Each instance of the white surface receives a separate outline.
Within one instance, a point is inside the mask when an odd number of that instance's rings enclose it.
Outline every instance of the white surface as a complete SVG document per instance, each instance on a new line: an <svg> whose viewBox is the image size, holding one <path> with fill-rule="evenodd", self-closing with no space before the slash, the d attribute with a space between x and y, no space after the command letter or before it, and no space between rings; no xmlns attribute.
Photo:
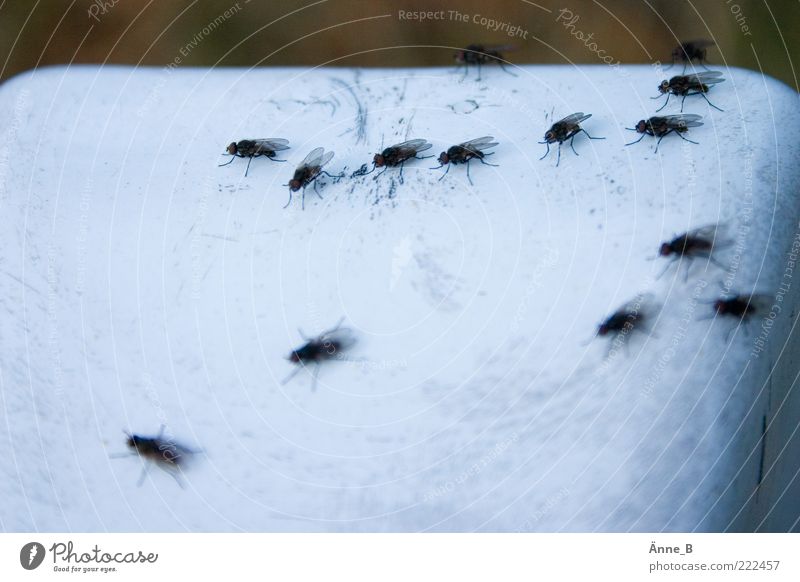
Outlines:
<svg viewBox="0 0 800 582"><path fill-rule="evenodd" d="M701 224L721 222L744 248L734 281L735 290L775 293L797 222L797 96L783 85L747 71L729 70L708 97L726 112L713 111L700 97L687 98L685 112L702 114L707 124L687 134L698 146L668 135L655 156L653 137L625 149L637 134L624 130L660 106L650 99L663 75L649 69L525 67L515 77L488 67L480 84L447 70L143 70L75 67L46 69L19 77L1 87L3 252L0 264L2 419L0 426L0 527L5 530L145 531L688 530L749 529L754 522L735 522L758 480L761 420L771 406L762 382L784 343L790 309L784 311L764 357L750 358L760 321L726 339L733 323L697 321L711 306L689 303L702 276L708 282L699 299L714 299L725 272L696 263L686 284L678 268L653 281L666 262L652 259L661 241ZM418 136L434 143L433 153L484 134L499 140L491 166L471 165L472 188L460 166L441 181L432 159L406 165L404 185L396 182L397 171L330 184L283 211L293 166L317 145L337 152L329 171L355 170L383 146ZM186 476L187 490L158 470L138 489L138 459L109 457L124 450L124 430L153 435L163 421L181 442L204 450ZM344 316L360 338L351 356L368 361L323 366L316 393L306 372L279 386L292 367L284 357L301 342L296 327L315 334ZM608 341L590 339L599 322L642 289L664 304L651 338L640 334L618 356L605 360ZM553 121L576 110L594 114L583 127L605 141L574 140L580 158L564 146L560 166L537 143ZM229 141L280 136L291 141L285 164L257 158L244 179L245 159L218 169ZM367 112L363 135L356 129L357 100ZM660 113L678 113L678 99ZM735 261L737 245L722 258Z"/></svg>

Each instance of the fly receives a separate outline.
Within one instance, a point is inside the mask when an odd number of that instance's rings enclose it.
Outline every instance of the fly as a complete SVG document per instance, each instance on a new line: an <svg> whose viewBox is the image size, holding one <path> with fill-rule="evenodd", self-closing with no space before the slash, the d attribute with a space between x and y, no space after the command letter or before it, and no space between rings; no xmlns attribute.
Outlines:
<svg viewBox="0 0 800 582"><path fill-rule="evenodd" d="M667 95L667 99L664 104L656 111L660 111L665 108L669 101L670 95L681 96L681 113L683 110L684 101L688 95L700 95L707 101L709 105L720 111L724 111L708 100L706 94L713 85L723 82L722 72L716 71L708 71L697 74L675 76L668 80L664 80L658 87L660 95L651 99L660 99L662 95Z"/></svg>
<svg viewBox="0 0 800 582"><path fill-rule="evenodd" d="M583 132L591 139L606 139L602 137L594 137L589 135L579 124L591 117L591 114L586 114L579 112L570 115L553 124L549 130L544 135L544 141L538 143L547 145L547 151L540 159L544 159L549 154L550 148L550 144L558 142L558 149L557 168L560 163L560 148L562 143L568 139L570 142L570 146L575 154L578 155L573 144L574 138L578 133Z"/></svg>
<svg viewBox="0 0 800 582"><path fill-rule="evenodd" d="M270 138L268 139L248 139L237 142L233 142L226 148L226 152L232 156L229 162L219 165L219 167L225 166L231 164L237 157L242 158L248 158L248 160L245 176L248 175L250 164L253 158L260 157L265 157L277 162L283 162L287 161L276 159L277 152L289 149L288 140L280 138Z"/></svg>
<svg viewBox="0 0 800 582"><path fill-rule="evenodd" d="M403 167L406 161L413 159L426 159L433 156L426 156L420 157L418 154L431 148L432 144L423 139L413 139L386 148L379 154L375 154L373 161L373 168L383 167L386 168L372 179L376 179L386 171L390 167L400 167L400 174L399 179L402 184Z"/></svg>
<svg viewBox="0 0 800 582"><path fill-rule="evenodd" d="M643 134L640 138L630 143L624 145L629 146L637 143L643 139L646 134L658 138L657 145L655 151L657 153L661 140L666 136L673 132L686 141L698 145L699 144L683 136L691 127L697 127L703 125L702 121L702 116L694 114L676 114L678 115L660 116L654 116L646 120L640 120L637 124L635 128L625 128Z"/></svg>
<svg viewBox="0 0 800 582"><path fill-rule="evenodd" d="M321 173L335 179L341 178L344 174L338 175L332 175L321 169L335 156L333 151L325 152L324 148L318 147L311 151L301 163L297 167L293 177L288 184L290 192L289 199L284 208L288 207L291 203L292 199L292 193L302 189L301 206L304 211L304 203L305 189L309 184L314 183L314 190L320 199L322 198L317 189L317 185L316 180Z"/></svg>
<svg viewBox="0 0 800 582"><path fill-rule="evenodd" d="M132 454L136 454L144 460L154 464L170 474L183 489L184 486L179 477L185 468L190 457L198 452L164 437L165 426L162 425L158 434L154 437L143 436L126 432L126 444ZM148 472L149 466L145 465L137 485L141 487Z"/></svg>
<svg viewBox="0 0 800 582"><path fill-rule="evenodd" d="M484 158L495 153L493 152L486 154L484 150L500 145L490 136L478 138L450 147L446 152L442 152L438 159L440 166L431 169L438 169L447 165L447 169L439 180L442 180L447 174L450 168L450 164L466 164L468 181L472 184L469 172L469 162L474 159L479 160L482 164L497 167L497 165L486 162Z"/></svg>
<svg viewBox="0 0 800 582"><path fill-rule="evenodd" d="M481 66L489 64L497 64L506 72L514 77L518 76L505 68L504 63L507 63L506 59L502 56L501 51L511 50L515 47L511 45L497 46L491 46L479 44L470 44L464 49L460 49L454 54L454 58L457 64L465 66L465 76L468 75L469 65L476 65L478 70L478 75L477 80L481 81Z"/></svg>
<svg viewBox="0 0 800 582"><path fill-rule="evenodd" d="M696 61L705 67L707 52L708 47L715 46L714 41L703 39L684 42L672 50L672 66L677 62L682 62L684 65L683 71L685 72L687 66L692 62Z"/></svg>
<svg viewBox="0 0 800 582"><path fill-rule="evenodd" d="M345 359L344 352L354 345L355 339L349 329L341 327L345 318L341 318L335 327L322 332L317 337L307 337L302 330L298 330L305 343L291 352L287 358L292 363L299 367L291 373L280 384L286 384L290 380L303 368L313 364L315 367L312 373L312 391L316 390L319 368L324 361Z"/></svg>
<svg viewBox="0 0 800 582"><path fill-rule="evenodd" d="M657 278L662 276L673 262L684 259L691 260L697 258L705 259L724 269L724 265L715 259L713 253L721 247L727 245L728 241L724 240L719 226L715 224L710 224L693 229L682 234L669 241L662 243L659 249L659 256L667 257L672 260ZM688 280L689 266L688 262L683 281Z"/></svg>

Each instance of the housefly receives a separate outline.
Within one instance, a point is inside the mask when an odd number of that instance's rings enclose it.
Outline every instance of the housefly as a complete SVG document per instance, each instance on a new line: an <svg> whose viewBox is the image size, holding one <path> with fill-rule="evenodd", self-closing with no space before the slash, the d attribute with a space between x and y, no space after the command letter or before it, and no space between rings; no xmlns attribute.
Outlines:
<svg viewBox="0 0 800 582"><path fill-rule="evenodd" d="M491 46L479 44L470 44L464 49L457 50L454 55L454 59L459 66L463 64L465 67L465 76L468 75L469 65L476 65L478 70L478 75L477 80L480 81L481 77L481 66L489 64L497 64L506 72L516 77L514 73L506 69L504 65L506 61L500 51L513 50L513 45Z"/></svg>
<svg viewBox="0 0 800 582"><path fill-rule="evenodd" d="M196 454L197 452L170 439L164 439L165 426L162 425L158 434L153 437L142 436L126 432L126 443L132 454L138 454L143 460L153 463L173 476L178 484L183 487L179 475L184 469L191 455ZM149 466L145 465L137 485L141 487L147 474Z"/></svg>
<svg viewBox="0 0 800 582"><path fill-rule="evenodd" d="M304 210L304 204L305 188L313 182L315 193L322 199L317 189L316 180L320 174L324 174L332 178L341 178L343 175L332 175L321 169L335 156L333 151L325 152L324 148L318 147L311 151L301 163L297 167L292 178L288 184L290 192L289 199L284 208L288 207L291 203L292 199L292 193L302 189L301 206Z"/></svg>
<svg viewBox="0 0 800 582"><path fill-rule="evenodd" d="M247 176L252 159L258 157L266 157L277 162L283 162L287 161L276 159L277 152L289 149L288 140L279 138L241 140L238 142L232 142L226 149L227 153L232 156L229 162L219 165L219 167L225 166L231 164L237 157L242 158L248 158L248 160L245 176Z"/></svg>
<svg viewBox="0 0 800 582"><path fill-rule="evenodd" d="M579 112L570 115L554 123L544 136L544 141L538 143L547 145L547 151L540 159L544 159L549 154L550 144L558 142L558 149L557 168L560 163L560 150L561 144L568 139L573 152L578 156L573 144L574 138L578 133L583 132L591 139L606 139L601 137L594 137L589 135L584 129L580 127L580 123L591 117L591 114L586 114Z"/></svg>
<svg viewBox="0 0 800 582"><path fill-rule="evenodd" d="M469 162L473 159L477 159L483 164L497 167L497 165L491 164L485 161L485 157L495 152L485 154L485 150L500 145L490 136L478 138L450 147L446 152L442 152L438 159L440 166L431 169L436 169L447 166L447 170L440 179L441 180L446 176L450 168L450 164L466 164L468 181L472 184L469 172Z"/></svg>
<svg viewBox="0 0 800 582"><path fill-rule="evenodd" d="M735 317L741 319L747 319L756 314L760 311L758 307L757 302L753 296L736 295L731 297L717 299L713 304L716 314L726 316Z"/></svg>
<svg viewBox="0 0 800 582"><path fill-rule="evenodd" d="M668 80L662 81L658 88L661 95L652 99L660 99L662 95L667 95L667 99L664 104L656 111L660 111L668 104L670 95L682 96L681 107L681 113L683 110L683 105L687 96L700 94L707 101L709 105L720 111L724 111L712 104L706 96L711 86L724 81L722 77L723 72L715 71L709 71L696 74L675 76Z"/></svg>
<svg viewBox="0 0 800 582"><path fill-rule="evenodd" d="M427 156L421 157L416 155L431 148L432 144L423 139L413 139L386 148L379 154L375 154L373 160L373 168L384 167L384 170L374 177L375 180L390 167L400 167L400 181L402 184L402 176L404 163L409 160L414 158L419 159L425 159L433 156Z"/></svg>
<svg viewBox="0 0 800 582"><path fill-rule="evenodd" d="M615 346L625 342L634 331L645 331L648 335L652 335L648 326L651 311L652 295L647 292L639 295L616 310L598 326L596 335L602 337L612 337L612 343L609 347L609 354Z"/></svg>
<svg viewBox="0 0 800 582"><path fill-rule="evenodd" d="M755 316L766 315L770 310L770 297L760 294L747 295L741 294L735 294L721 297L711 302L714 311L711 315L699 319L710 319L722 316L733 319L738 319L740 323L746 323ZM731 335L737 328L733 328L728 333L727 341L729 341Z"/></svg>
<svg viewBox="0 0 800 582"><path fill-rule="evenodd" d="M667 257L672 260L657 278L662 276L673 262L685 259L691 260L697 258L705 259L724 269L724 265L717 261L712 254L721 247L727 245L728 241L724 239L718 225L712 224L699 227L684 233L667 242L662 243L659 250L659 256ZM689 266L688 262L683 281L688 279Z"/></svg>
<svg viewBox="0 0 800 582"><path fill-rule="evenodd" d="M642 140L646 134L658 138L657 145L655 151L657 153L661 140L666 136L673 132L686 141L697 145L697 143L681 135L687 132L690 127L697 127L703 125L702 121L702 116L694 114L676 114L678 115L658 116L654 116L646 120L641 120L637 123L635 128L625 128L643 134L640 138L630 143L624 145L627 146L635 144Z"/></svg>
<svg viewBox="0 0 800 582"><path fill-rule="evenodd" d="M298 330L305 343L291 352L286 359L299 367L290 374L281 382L282 386L289 381L304 367L312 364L316 366L312 373L312 391L316 390L319 368L322 362L332 360L340 360L345 359L344 352L354 345L355 339L350 329L341 327L344 320L342 317L334 328L321 332L318 336L311 338L306 336L302 331Z"/></svg>
<svg viewBox="0 0 800 582"><path fill-rule="evenodd" d="M708 47L716 45L713 41L704 39L683 42L672 50L672 66L677 62L682 62L684 65L684 73L688 64L696 61L705 67L707 52Z"/></svg>

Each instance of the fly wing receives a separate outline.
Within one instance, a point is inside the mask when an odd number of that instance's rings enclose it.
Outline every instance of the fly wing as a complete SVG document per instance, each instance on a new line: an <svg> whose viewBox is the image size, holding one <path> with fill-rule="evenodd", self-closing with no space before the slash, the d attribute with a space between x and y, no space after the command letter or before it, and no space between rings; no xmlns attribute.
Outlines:
<svg viewBox="0 0 800 582"><path fill-rule="evenodd" d="M668 127L672 128L695 127L703 125L702 116L695 114L680 114L667 116L663 118Z"/></svg>
<svg viewBox="0 0 800 582"><path fill-rule="evenodd" d="M397 150L408 151L415 153L425 151L431 148L432 144L428 143L425 139L413 139L396 145L391 147Z"/></svg>
<svg viewBox="0 0 800 582"><path fill-rule="evenodd" d="M759 293L755 293L749 297L750 303L750 308L751 314L759 318L764 318L769 314L776 300L774 295L771 295Z"/></svg>
<svg viewBox="0 0 800 582"><path fill-rule="evenodd" d="M685 236L693 238L700 238L712 241L722 235L720 225L714 223L712 224L707 224L690 230L685 233Z"/></svg>
<svg viewBox="0 0 800 582"><path fill-rule="evenodd" d="M459 144L459 147L474 151L480 151L494 147L500 143L492 141L495 139L491 136L484 136Z"/></svg>
<svg viewBox="0 0 800 582"><path fill-rule="evenodd" d="M645 317L651 318L658 307L655 297L652 292L640 292L640 293L620 307L617 312L634 313L641 314Z"/></svg>
<svg viewBox="0 0 800 582"><path fill-rule="evenodd" d="M687 75L688 80L693 83L711 85L722 82L726 79L722 78L723 73L719 71L705 71L700 73Z"/></svg>
<svg viewBox="0 0 800 582"><path fill-rule="evenodd" d="M356 338L352 331L348 328L338 328L338 329L327 332L321 335L318 339L319 343L325 344L334 343L338 344L341 350L346 350L353 346L356 342Z"/></svg>
<svg viewBox="0 0 800 582"><path fill-rule="evenodd" d="M582 112L578 112L570 115L562 119L558 123L562 123L572 125L576 125L582 122L591 117L591 114L585 114Z"/></svg>
<svg viewBox="0 0 800 582"><path fill-rule="evenodd" d="M315 166L319 166L324 153L324 147L318 147L311 151L301 163L298 167L298 169L305 167Z"/></svg>
<svg viewBox="0 0 800 582"><path fill-rule="evenodd" d="M267 138L263 139L258 139L254 140L257 148L274 151L280 151L284 150L289 149L288 143L290 142L286 139L280 138Z"/></svg>
<svg viewBox="0 0 800 582"><path fill-rule="evenodd" d="M319 161L317 165L321 167L328 163L334 156L334 152L332 151L327 151L329 152L324 153Z"/></svg>

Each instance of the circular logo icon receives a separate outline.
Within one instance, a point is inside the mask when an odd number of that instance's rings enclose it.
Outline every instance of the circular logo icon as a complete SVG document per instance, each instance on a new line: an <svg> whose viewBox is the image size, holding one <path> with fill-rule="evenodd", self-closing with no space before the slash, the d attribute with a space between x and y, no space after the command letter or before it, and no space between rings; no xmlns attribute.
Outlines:
<svg viewBox="0 0 800 582"><path fill-rule="evenodd" d="M27 570L33 570L40 566L45 557L45 549L43 545L37 542L29 542L23 546L20 552L20 562L23 568Z"/></svg>

